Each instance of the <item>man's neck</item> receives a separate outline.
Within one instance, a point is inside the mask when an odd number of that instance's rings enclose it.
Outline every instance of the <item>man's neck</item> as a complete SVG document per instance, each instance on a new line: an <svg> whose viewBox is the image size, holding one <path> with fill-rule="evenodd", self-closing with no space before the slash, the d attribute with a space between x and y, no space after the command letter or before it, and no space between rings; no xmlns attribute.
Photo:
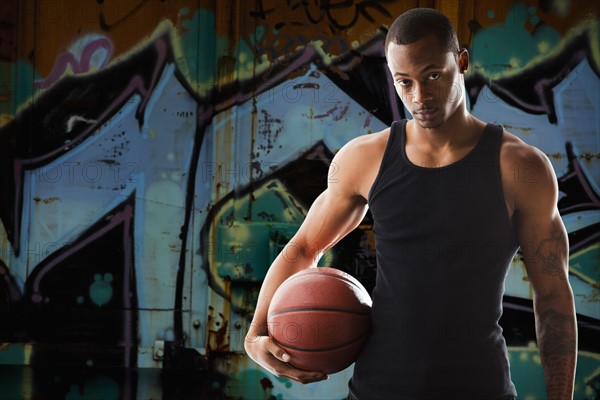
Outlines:
<svg viewBox="0 0 600 400"><path fill-rule="evenodd" d="M438 150L443 151L444 149L457 148L470 145L480 134L485 124L477 119L465 110L457 110L451 117L438 127L434 128L424 128L418 124L415 120L411 121L408 127L411 134L409 140L421 147L427 147L433 150Z"/></svg>

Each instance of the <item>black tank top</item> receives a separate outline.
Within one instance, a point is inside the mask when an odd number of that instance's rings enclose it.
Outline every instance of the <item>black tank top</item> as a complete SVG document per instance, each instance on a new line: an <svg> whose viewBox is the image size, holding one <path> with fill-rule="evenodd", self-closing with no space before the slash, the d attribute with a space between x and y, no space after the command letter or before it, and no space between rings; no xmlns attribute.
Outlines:
<svg viewBox="0 0 600 400"><path fill-rule="evenodd" d="M459 161L439 168L420 167L410 162L405 151L406 133L405 120L393 123L380 169L370 192L368 201L374 222L377 263L376 285L373 291L372 332L356 363L350 385L351 394L360 399L505 399L517 395L511 380L506 345L498 322L501 315L505 278L511 261L518 247L505 204L499 166L499 156L503 130L501 126L488 124L474 148Z"/></svg>

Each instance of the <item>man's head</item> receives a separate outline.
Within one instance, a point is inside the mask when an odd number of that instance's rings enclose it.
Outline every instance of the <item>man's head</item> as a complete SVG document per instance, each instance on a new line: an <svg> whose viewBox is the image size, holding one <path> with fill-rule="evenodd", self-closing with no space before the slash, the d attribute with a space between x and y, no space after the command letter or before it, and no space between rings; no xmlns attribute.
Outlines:
<svg viewBox="0 0 600 400"><path fill-rule="evenodd" d="M409 10L402 14L394 21L390 27L386 37L384 50L386 55L390 43L405 45L411 44L430 34L434 34L438 41L441 49L445 52L450 52L456 55L459 53L459 43L454 29L449 19L443 14L436 10L428 8L417 8Z"/></svg>
<svg viewBox="0 0 600 400"><path fill-rule="evenodd" d="M391 26L386 39L386 59L399 97L419 125L424 128L439 128L448 120L455 116L465 115L466 109L464 99L464 76L469 64L467 49L460 50L455 32L449 20L441 13L432 9L412 9L398 17Z"/></svg>

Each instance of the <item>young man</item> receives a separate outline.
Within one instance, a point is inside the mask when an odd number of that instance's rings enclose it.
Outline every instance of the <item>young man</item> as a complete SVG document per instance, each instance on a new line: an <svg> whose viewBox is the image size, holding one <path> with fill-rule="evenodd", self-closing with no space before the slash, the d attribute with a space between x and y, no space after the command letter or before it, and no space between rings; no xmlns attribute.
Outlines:
<svg viewBox="0 0 600 400"><path fill-rule="evenodd" d="M300 371L287 364L291 358L267 336L266 313L274 291L288 277L301 269L315 267L320 256L360 223L369 207L373 215L378 267L373 297L372 333L357 361L350 384L350 399L514 399L517 393L510 377L506 346L499 324L505 275L516 251L520 245L533 291L538 345L546 379L548 399L571 399L576 361L576 322L572 291L568 279L568 246L566 233L556 206L558 191L553 168L542 153L496 125L483 123L467 111L464 96L464 76L469 64L468 50L461 49L449 19L433 9L413 9L401 15L391 26L385 44L387 63L398 93L414 119L395 123L386 130L349 141L335 156L336 178L313 203L300 229L269 269L259 296L254 318L244 345L249 356L273 374L306 383L328 378L318 371Z"/></svg>

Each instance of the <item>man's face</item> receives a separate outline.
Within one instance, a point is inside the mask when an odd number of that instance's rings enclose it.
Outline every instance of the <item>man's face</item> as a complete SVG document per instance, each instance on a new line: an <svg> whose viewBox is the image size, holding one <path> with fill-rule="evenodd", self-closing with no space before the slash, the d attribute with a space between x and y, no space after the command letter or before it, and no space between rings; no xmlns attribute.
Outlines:
<svg viewBox="0 0 600 400"><path fill-rule="evenodd" d="M393 78L397 93L418 124L424 128L439 128L464 102L463 88L464 84L462 75L468 66L468 54L465 49L457 56L450 52L444 52L441 48L435 35L431 34L409 45L399 45L393 42L389 44L386 55L388 66Z"/></svg>

